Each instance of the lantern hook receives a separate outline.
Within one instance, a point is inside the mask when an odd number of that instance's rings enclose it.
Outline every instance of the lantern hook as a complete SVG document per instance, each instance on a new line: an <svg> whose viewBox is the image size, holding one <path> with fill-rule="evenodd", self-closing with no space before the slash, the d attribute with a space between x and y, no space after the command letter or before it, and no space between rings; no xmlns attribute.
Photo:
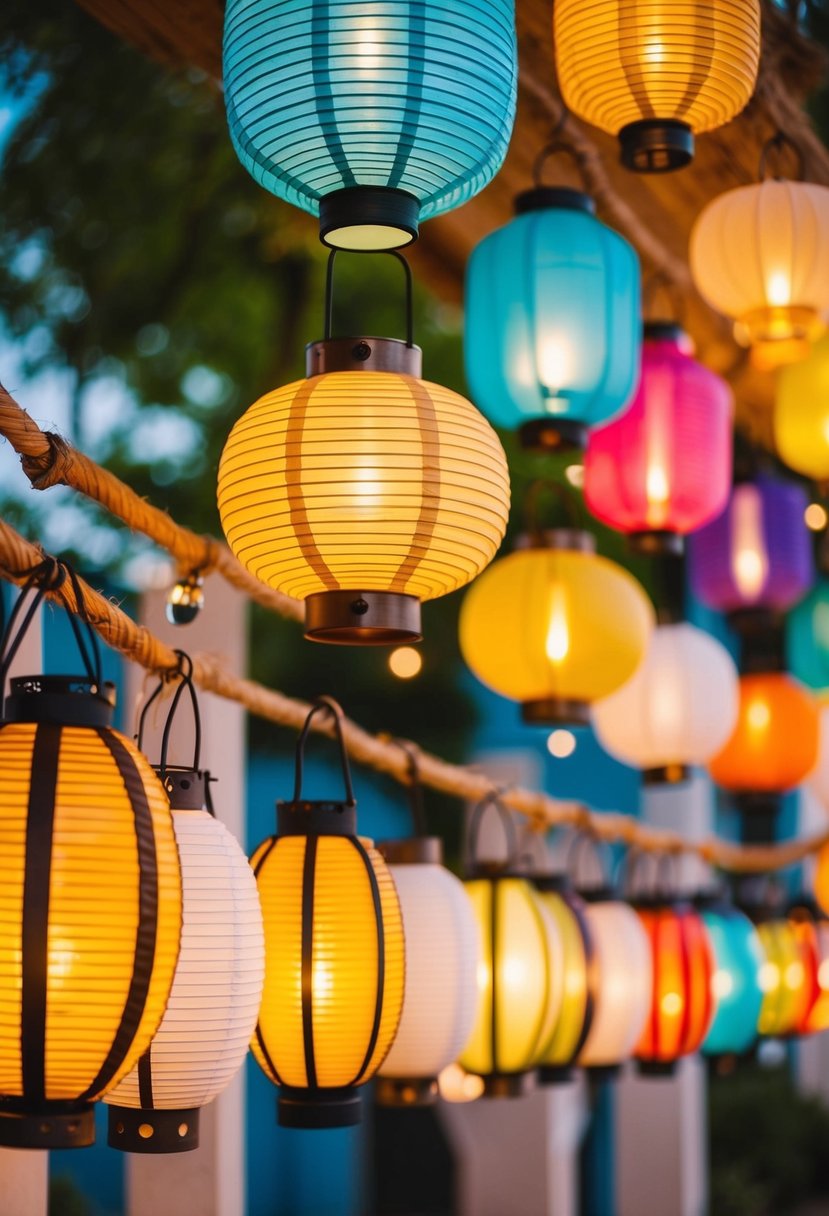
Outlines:
<svg viewBox="0 0 829 1216"><path fill-rule="evenodd" d="M143 707L140 715L136 740L138 747L143 750L143 740L148 711L170 679L178 678L178 685L174 694L163 729L159 763L159 774L163 784L167 776L169 744L175 717L185 690L189 693L193 713L194 727L194 753L192 767L197 772L200 768L200 762L202 735L202 728L199 704L193 680L193 663L189 655L181 650L175 650L178 661L177 667L170 673L164 673Z"/></svg>
<svg viewBox="0 0 829 1216"><path fill-rule="evenodd" d="M556 155L568 156L574 163L579 173L583 185L589 190L590 184L587 173L587 156L566 139L554 138L541 149L534 160L532 170L533 183L536 188L543 188L543 173L549 159ZM566 121L568 114L566 108L554 131L554 135L561 131Z"/></svg>
<svg viewBox="0 0 829 1216"><path fill-rule="evenodd" d="M472 811L468 827L467 842L466 872L474 871L474 864L477 859L477 853L481 823L485 812L491 806L496 810L503 828L507 846L507 856L501 868L506 871L516 864L519 854L519 843L515 823L512 815L502 801L503 794L511 787L508 786L494 786L477 802Z"/></svg>
<svg viewBox="0 0 829 1216"><path fill-rule="evenodd" d="M323 695L316 699L306 717L297 742L295 762L295 781L292 803L299 803L301 798L304 764L304 750L310 730L312 721L316 714L325 711L333 717L334 731L338 746L346 796L345 805L351 809L356 806L347 751L342 730L343 712L338 702L331 697Z"/></svg>
<svg viewBox="0 0 829 1216"><path fill-rule="evenodd" d="M546 478L540 478L531 482L524 497L524 515L525 529L530 536L539 537L544 530L541 524L541 497L546 492L562 507L570 526L577 530L583 530L583 520L576 497L570 490L558 483Z"/></svg>
<svg viewBox="0 0 829 1216"><path fill-rule="evenodd" d="M389 736L389 741L402 750L407 757L407 786L409 793L409 807L415 835L419 837L426 836L427 832L423 787L420 774L420 750L413 742Z"/></svg>
<svg viewBox="0 0 829 1216"><path fill-rule="evenodd" d="M411 269L407 260L398 250L365 251L359 256L366 256L366 253L381 253L397 260L403 268L405 278L406 346L411 349L414 345L413 300L413 283ZM324 314L324 340L328 341L332 338L334 291L334 268L336 256L343 250L333 249L328 256L326 272Z"/></svg>

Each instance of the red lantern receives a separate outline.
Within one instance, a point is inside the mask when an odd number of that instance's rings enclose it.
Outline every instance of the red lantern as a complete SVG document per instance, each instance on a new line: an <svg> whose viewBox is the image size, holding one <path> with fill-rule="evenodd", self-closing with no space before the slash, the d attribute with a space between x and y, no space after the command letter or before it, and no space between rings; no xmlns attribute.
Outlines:
<svg viewBox="0 0 829 1216"><path fill-rule="evenodd" d="M648 936L651 950L653 984L651 1010L635 1052L641 1071L658 1075L670 1073L677 1058L698 1051L707 1032L714 1010L712 996L713 955L702 918L690 905L682 903L639 904L636 909Z"/></svg>

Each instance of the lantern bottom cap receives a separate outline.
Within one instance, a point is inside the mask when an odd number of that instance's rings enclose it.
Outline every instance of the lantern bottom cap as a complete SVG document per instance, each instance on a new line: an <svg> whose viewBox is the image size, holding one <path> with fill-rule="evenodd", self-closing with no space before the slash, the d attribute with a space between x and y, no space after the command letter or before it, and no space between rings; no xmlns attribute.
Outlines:
<svg viewBox="0 0 829 1216"><path fill-rule="evenodd" d="M543 1086L551 1086L563 1084L571 1082L574 1078L574 1071L571 1065L543 1065L539 1068L537 1073L539 1084Z"/></svg>
<svg viewBox="0 0 829 1216"><path fill-rule="evenodd" d="M645 786L654 786L680 784L688 781L691 775L690 766L680 762L670 762L663 765L650 767L642 770L642 781Z"/></svg>
<svg viewBox="0 0 829 1216"><path fill-rule="evenodd" d="M92 1146L95 1141L95 1122L93 1105L89 1103L58 1102L44 1102L38 1111L20 1112L8 1109L0 1102L0 1146L7 1148L48 1150L53 1149L78 1148Z"/></svg>
<svg viewBox="0 0 829 1216"><path fill-rule="evenodd" d="M483 1097L496 1099L524 1097L535 1088L536 1075L534 1071L515 1073L493 1073L483 1076Z"/></svg>
<svg viewBox="0 0 829 1216"><path fill-rule="evenodd" d="M387 251L407 246L417 239L420 202L413 194L392 187L356 186L335 191L320 199L320 241L331 248L355 251Z"/></svg>
<svg viewBox="0 0 829 1216"><path fill-rule="evenodd" d="M580 1064L588 1078L597 1081L608 1081L617 1079L620 1076L622 1068L621 1063L614 1063L612 1064Z"/></svg>
<svg viewBox="0 0 829 1216"><path fill-rule="evenodd" d="M620 149L620 161L625 168L638 173L662 173L674 171L688 165L694 158L694 136L691 127L681 121L669 119L643 119L623 126L618 134Z"/></svg>
<svg viewBox="0 0 829 1216"><path fill-rule="evenodd" d="M372 645L398 645L422 640L420 612L420 601L414 596L401 593L352 590L339 590L313 593L305 599L305 638L322 643L359 646Z"/></svg>
<svg viewBox="0 0 829 1216"><path fill-rule="evenodd" d="M676 1068L676 1061L670 1061L648 1060L636 1059L636 1069L638 1074L644 1077L661 1078L670 1078L675 1074Z"/></svg>
<svg viewBox="0 0 829 1216"><path fill-rule="evenodd" d="M797 360L809 351L811 342L821 334L825 326L818 310L812 306L804 304L789 304L785 305L769 305L752 310L740 316L734 323L734 336L741 345L759 348L761 353L760 363L770 367Z"/></svg>
<svg viewBox="0 0 829 1216"><path fill-rule="evenodd" d="M529 451L550 453L554 452L561 453L582 451L586 448L589 428L585 423L572 419L548 417L541 417L526 422L519 428L519 438L522 448Z"/></svg>
<svg viewBox="0 0 829 1216"><path fill-rule="evenodd" d="M433 1077L387 1077L379 1076L375 1083L375 1104L385 1107L421 1107L431 1105L435 1102L438 1091L437 1079Z"/></svg>
<svg viewBox="0 0 829 1216"><path fill-rule="evenodd" d="M153 1109L135 1108L108 1104L108 1131L107 1144L111 1147L125 1152L147 1154L166 1154L196 1150L199 1146L199 1122L200 1108L174 1109Z"/></svg>
<svg viewBox="0 0 829 1216"><path fill-rule="evenodd" d="M590 725L590 705L586 702L570 698L546 697L523 702L521 706L522 721L527 724L548 725Z"/></svg>
<svg viewBox="0 0 829 1216"><path fill-rule="evenodd" d="M640 530L629 533L627 540L629 550L634 553L650 556L681 556L684 551L684 539L681 534L668 530L651 529L653 530Z"/></svg>
<svg viewBox="0 0 829 1216"><path fill-rule="evenodd" d="M299 1129L322 1129L353 1126L360 1123L362 1107L360 1091L355 1087L319 1088L306 1089L283 1086L278 1090L277 1109L278 1126Z"/></svg>

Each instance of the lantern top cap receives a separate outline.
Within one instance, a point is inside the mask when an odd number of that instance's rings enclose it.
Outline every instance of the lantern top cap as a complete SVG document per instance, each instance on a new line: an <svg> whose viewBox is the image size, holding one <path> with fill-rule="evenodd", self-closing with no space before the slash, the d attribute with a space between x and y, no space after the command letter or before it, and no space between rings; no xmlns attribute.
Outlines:
<svg viewBox="0 0 829 1216"><path fill-rule="evenodd" d="M663 320L644 321L643 336L645 341L661 341L675 343L679 343L687 339L686 332L678 322Z"/></svg>
<svg viewBox="0 0 829 1216"><path fill-rule="evenodd" d="M167 765L163 767L154 765L154 769L162 783L169 799L171 810L195 810L210 809L208 785L211 779L209 772L190 767Z"/></svg>
<svg viewBox="0 0 829 1216"><path fill-rule="evenodd" d="M588 193L569 187L545 186L537 186L516 196L514 203L515 215L521 215L536 211L553 210L565 210L578 211L594 216L596 211L595 200Z"/></svg>
<svg viewBox="0 0 829 1216"><path fill-rule="evenodd" d="M277 833L278 837L297 835L320 836L345 836L354 837L357 833L356 806L332 800L277 801Z"/></svg>
<svg viewBox="0 0 829 1216"><path fill-rule="evenodd" d="M443 865L443 843L441 837L431 836L415 836L407 838L379 842L377 847L387 864L396 866L405 865Z"/></svg>
<svg viewBox="0 0 829 1216"><path fill-rule="evenodd" d="M57 676L34 675L11 678L11 694L5 699L4 720L8 722L30 722L85 726L111 726L116 699L115 685L109 681L98 685L87 676Z"/></svg>
<svg viewBox="0 0 829 1216"><path fill-rule="evenodd" d="M516 539L515 546L516 551L537 549L579 552L592 554L596 553L596 540L593 534L584 529L576 528L554 528L535 530L521 533Z"/></svg>

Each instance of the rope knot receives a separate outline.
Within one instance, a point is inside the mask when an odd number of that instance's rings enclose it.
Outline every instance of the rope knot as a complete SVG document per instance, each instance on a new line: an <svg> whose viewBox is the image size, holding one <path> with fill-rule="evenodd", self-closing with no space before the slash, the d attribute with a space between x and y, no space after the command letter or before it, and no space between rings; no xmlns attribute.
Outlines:
<svg viewBox="0 0 829 1216"><path fill-rule="evenodd" d="M72 464L73 456L71 446L59 435L52 432L42 432L48 444L48 450L39 456L21 455L21 465L33 488L39 490L44 490L58 484L67 484L69 471Z"/></svg>

